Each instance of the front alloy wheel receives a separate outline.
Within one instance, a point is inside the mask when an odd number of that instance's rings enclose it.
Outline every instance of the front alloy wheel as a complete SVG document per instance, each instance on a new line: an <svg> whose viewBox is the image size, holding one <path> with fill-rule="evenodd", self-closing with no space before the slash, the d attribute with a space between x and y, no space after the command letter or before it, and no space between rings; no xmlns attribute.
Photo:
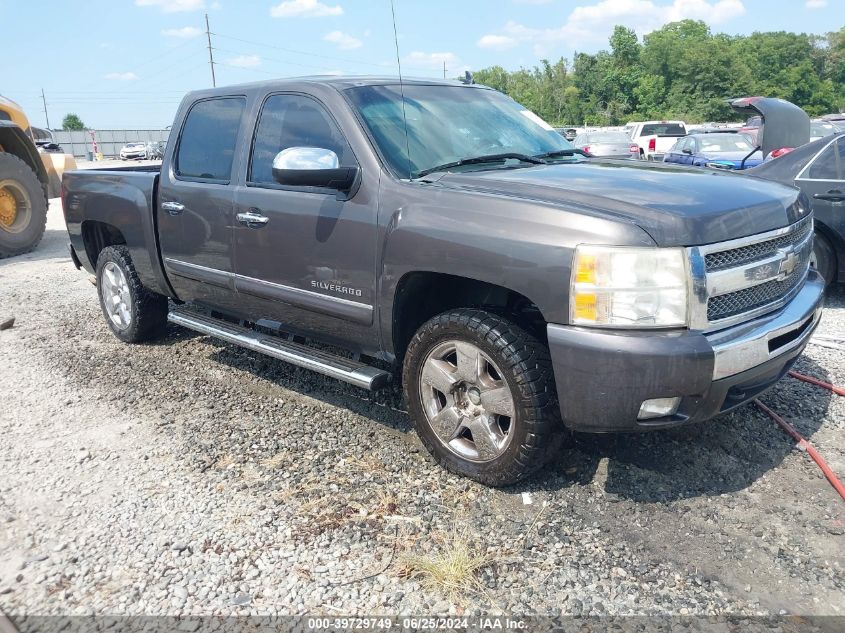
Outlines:
<svg viewBox="0 0 845 633"><path fill-rule="evenodd" d="M403 366L403 383L410 416L421 441L437 462L452 471L489 485L506 485L516 482L541 467L558 446L564 432L560 421L550 357L546 346L515 324L500 316L482 309L455 309L438 315L421 326L408 345Z"/></svg>
<svg viewBox="0 0 845 633"><path fill-rule="evenodd" d="M514 413L513 397L496 364L475 345L464 341L447 341L438 345L428 354L420 374L422 406L429 424L445 447L464 459L481 462L493 460L503 452L511 438L511 423Z"/></svg>

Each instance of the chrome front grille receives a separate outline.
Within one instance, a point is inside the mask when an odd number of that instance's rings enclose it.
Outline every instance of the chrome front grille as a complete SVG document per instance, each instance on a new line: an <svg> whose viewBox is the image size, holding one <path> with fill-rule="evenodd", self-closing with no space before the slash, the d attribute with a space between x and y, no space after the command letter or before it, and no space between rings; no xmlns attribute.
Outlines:
<svg viewBox="0 0 845 633"><path fill-rule="evenodd" d="M703 330L713 330L732 325L776 309L788 302L798 291L806 278L812 249L813 218L809 216L785 228L727 242L688 249L694 282L691 298L691 328Z"/></svg>
<svg viewBox="0 0 845 633"><path fill-rule="evenodd" d="M743 313L769 304L788 295L791 291L797 287L806 275L806 267L796 269L782 281L774 280L755 286L730 293L713 297L708 300L707 309L708 321L712 322L738 315Z"/></svg>
<svg viewBox="0 0 845 633"><path fill-rule="evenodd" d="M801 242L812 229L812 217L808 217L788 227L789 232L776 238L728 250L719 251L710 253L705 256L705 264L708 272L722 270L768 257L774 254L779 250Z"/></svg>

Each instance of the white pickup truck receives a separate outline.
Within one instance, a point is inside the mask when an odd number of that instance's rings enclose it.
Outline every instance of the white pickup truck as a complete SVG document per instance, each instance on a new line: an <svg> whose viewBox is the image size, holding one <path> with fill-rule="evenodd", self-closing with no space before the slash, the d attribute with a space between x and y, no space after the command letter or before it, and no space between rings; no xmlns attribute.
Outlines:
<svg viewBox="0 0 845 633"><path fill-rule="evenodd" d="M631 122L626 125L625 129L633 141L639 146L641 159L661 161L665 153L669 150L679 137L687 135L686 124L682 121L646 121L644 122Z"/></svg>

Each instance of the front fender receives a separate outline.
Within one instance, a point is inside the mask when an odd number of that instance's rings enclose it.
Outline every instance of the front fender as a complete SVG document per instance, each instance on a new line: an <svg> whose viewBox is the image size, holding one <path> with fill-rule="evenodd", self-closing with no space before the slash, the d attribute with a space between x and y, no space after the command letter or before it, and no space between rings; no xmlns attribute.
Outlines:
<svg viewBox="0 0 845 633"><path fill-rule="evenodd" d="M574 248L582 243L654 246L654 241L641 229L631 224L593 217L547 204L478 192L446 189L435 184L394 182L384 186L380 207L379 221L383 228L380 268L380 323L384 342L390 341L395 293L401 279L411 272L431 272L463 277L500 286L523 295L536 305L548 323L568 323L571 264Z"/></svg>

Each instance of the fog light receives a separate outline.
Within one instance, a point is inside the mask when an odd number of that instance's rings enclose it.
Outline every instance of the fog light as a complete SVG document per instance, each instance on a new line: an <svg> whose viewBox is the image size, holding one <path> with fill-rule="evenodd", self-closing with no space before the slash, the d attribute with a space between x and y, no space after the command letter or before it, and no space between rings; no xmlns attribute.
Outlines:
<svg viewBox="0 0 845 633"><path fill-rule="evenodd" d="M679 397L671 398L659 398L647 400L643 402L640 408L637 420L643 420L673 415L677 411L681 398Z"/></svg>

